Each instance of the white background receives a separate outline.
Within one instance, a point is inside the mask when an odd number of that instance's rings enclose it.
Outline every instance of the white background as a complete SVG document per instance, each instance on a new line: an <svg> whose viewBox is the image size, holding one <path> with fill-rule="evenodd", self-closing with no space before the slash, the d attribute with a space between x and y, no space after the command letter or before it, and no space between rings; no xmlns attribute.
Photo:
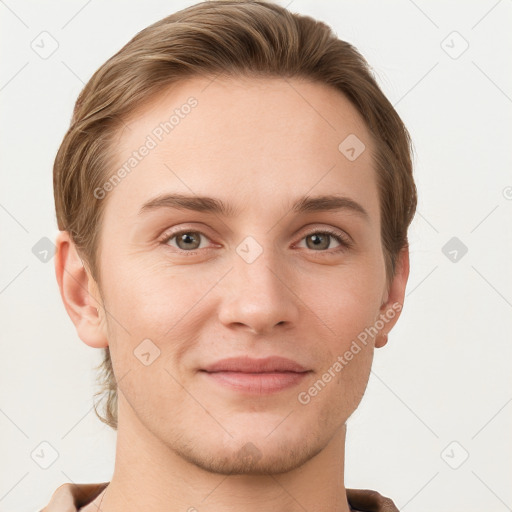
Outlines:
<svg viewBox="0 0 512 512"><path fill-rule="evenodd" d="M346 461L346 487L377 489L405 511L512 511L512 385L510 375L512 357L512 175L511 170L512 76L510 72L512 3L508 0L434 2L405 0L339 1L287 0L278 3L329 23L340 37L355 45L370 62L381 86L410 130L415 148L415 177L419 192L418 211L410 231L411 270L404 310L387 346L376 351L373 370L363 403L349 420ZM82 344L60 300L52 259L43 264L31 250L43 236L53 240L57 232L53 200L52 166L79 91L98 67L144 27L192 3L188 1L23 1L0 1L2 57L0 83L2 134L0 141L1 175L0 204L1 242L0 312L2 338L0 416L0 511L36 511L48 502L53 491L64 482L102 482L112 478L116 434L97 419L91 406L95 387L93 366L100 362L100 351ZM43 440L51 444L60 456L48 469L42 469L30 456ZM43 30L49 32L59 45L51 56L43 60L30 46ZM455 236L469 249L454 263L441 250ZM455 30L470 46L456 58L464 43Z"/></svg>

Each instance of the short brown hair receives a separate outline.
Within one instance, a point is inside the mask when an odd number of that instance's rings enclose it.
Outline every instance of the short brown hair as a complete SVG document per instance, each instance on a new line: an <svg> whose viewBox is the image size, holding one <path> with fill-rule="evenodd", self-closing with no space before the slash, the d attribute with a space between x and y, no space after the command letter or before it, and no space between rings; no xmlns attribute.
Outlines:
<svg viewBox="0 0 512 512"><path fill-rule="evenodd" d="M380 89L365 58L350 44L338 38L329 26L308 16L293 13L273 3L256 0L214 0L196 4L175 13L149 26L140 32L96 71L79 95L73 113L71 124L56 155L53 182L58 228L69 232L82 259L101 289L99 237L102 215L107 200L95 197L94 190L102 186L109 175L115 154L111 142L127 116L169 85L185 78L200 76L299 77L332 86L344 94L356 108L366 122L376 146L374 158L379 192L381 223L381 239L385 260L388 285L394 275L398 253L408 245L407 231L416 210L417 194L412 172L412 147L409 134L398 114ZM105 417L99 414L95 402L95 412L102 421L117 430L117 387L109 352L106 347L102 364L102 390L95 395L106 395Z"/></svg>

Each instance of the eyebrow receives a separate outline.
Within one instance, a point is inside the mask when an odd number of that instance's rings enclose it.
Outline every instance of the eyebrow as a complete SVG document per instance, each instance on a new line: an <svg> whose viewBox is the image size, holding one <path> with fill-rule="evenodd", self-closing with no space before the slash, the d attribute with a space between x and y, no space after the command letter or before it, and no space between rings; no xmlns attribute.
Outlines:
<svg viewBox="0 0 512 512"><path fill-rule="evenodd" d="M146 212L162 208L175 209L180 209L217 214L226 217L234 217L239 214L239 210L217 198L201 196L191 196L179 194L162 194L151 199L144 204L139 211L139 216ZM295 201L292 205L291 209L296 213L305 213L329 211L350 211L355 213L367 221L371 218L362 205L350 198L345 196L335 195L322 195L317 197L305 196Z"/></svg>

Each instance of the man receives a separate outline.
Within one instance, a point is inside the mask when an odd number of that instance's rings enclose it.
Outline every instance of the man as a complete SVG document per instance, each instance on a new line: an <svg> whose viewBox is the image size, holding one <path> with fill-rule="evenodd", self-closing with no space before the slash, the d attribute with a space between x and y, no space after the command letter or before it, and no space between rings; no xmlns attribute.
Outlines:
<svg viewBox="0 0 512 512"><path fill-rule="evenodd" d="M114 472L109 484L62 485L44 510L121 511L300 511L397 510L391 501L374 492L344 488L344 452L347 420L363 398L375 349L383 346L401 313L409 271L407 229L415 212L416 200L407 130L371 75L363 58L324 24L266 2L220 1L195 4L143 30L96 72L78 98L71 125L58 152L54 168L54 187L58 225L56 273L63 302L84 344L105 350L106 415L101 419L118 431Z"/></svg>

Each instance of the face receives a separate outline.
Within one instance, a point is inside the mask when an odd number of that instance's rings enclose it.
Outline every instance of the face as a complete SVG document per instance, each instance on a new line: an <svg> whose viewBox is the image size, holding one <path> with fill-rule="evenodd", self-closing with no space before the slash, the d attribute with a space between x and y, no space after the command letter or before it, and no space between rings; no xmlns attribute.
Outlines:
<svg viewBox="0 0 512 512"><path fill-rule="evenodd" d="M101 327L110 347L114 371L119 384L119 428L129 428L134 421L158 441L187 460L207 470L234 474L288 471L299 466L325 448L359 404L367 383L376 340L367 331L383 324L387 333L398 318L398 309L390 307L380 235L379 200L372 157L374 146L362 118L342 94L324 85L296 80L270 79L193 79L175 85L127 120L115 146L118 170L138 152L116 184L106 187L100 258L102 297L107 314ZM382 323L383 314L393 308L394 316ZM177 204L176 195L191 197ZM226 363L226 358L245 358ZM327 195L330 201L314 200Z"/></svg>

